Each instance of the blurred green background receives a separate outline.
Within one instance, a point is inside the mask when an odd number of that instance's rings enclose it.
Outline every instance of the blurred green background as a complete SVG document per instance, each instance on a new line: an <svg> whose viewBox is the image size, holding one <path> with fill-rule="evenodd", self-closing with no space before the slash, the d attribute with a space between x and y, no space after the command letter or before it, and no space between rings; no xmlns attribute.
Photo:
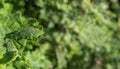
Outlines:
<svg viewBox="0 0 120 69"><path fill-rule="evenodd" d="M14 14L19 11L25 18L34 18L38 20L39 24L43 26L44 30L44 34L42 36L39 40L40 44L41 45L34 48L35 49L28 48L27 50L27 54L24 58L28 58L30 64L35 68L32 69L120 69L120 1L118 0L5 0L6 4L10 4L9 8L11 8L11 13ZM17 60L8 65L8 69L28 69L25 64Z"/></svg>

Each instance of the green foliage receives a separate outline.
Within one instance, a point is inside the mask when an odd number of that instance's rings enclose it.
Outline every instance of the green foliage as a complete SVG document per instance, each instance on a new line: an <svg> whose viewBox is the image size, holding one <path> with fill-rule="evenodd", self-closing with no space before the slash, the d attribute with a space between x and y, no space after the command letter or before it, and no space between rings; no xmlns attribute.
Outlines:
<svg viewBox="0 0 120 69"><path fill-rule="evenodd" d="M5 0L1 0L0 3L0 38L1 44L0 42L1 47L0 52L0 65L1 69L54 69L120 69L119 47L120 43L119 44L120 38L120 1L118 0ZM42 35L43 33L43 29L44 28L44 35ZM41 25L43 26L42 29Z"/></svg>
<svg viewBox="0 0 120 69"><path fill-rule="evenodd" d="M26 19L25 17L21 16L21 14L20 13L12 14L11 11L13 9L9 8L11 7L11 5L7 3L1 2L0 3L2 3L3 7L0 8L0 54L1 52L0 57L0 68L3 69L7 69L8 66L8 69L9 69L9 66L15 66L10 69L13 69L14 67L18 69L20 68L24 68L29 69L27 68L32 68L34 67L30 65L33 64L29 62L32 60L27 60L30 58L25 59L24 57L28 55L27 52L30 52L26 50L31 49L33 49L35 45L36 46L40 46L39 42L37 41L43 33L43 31L42 27L38 24L37 20L36 20L32 18ZM18 66L13 64L17 63L21 65ZM31 46L33 48L28 48ZM12 65L10 64L13 63ZM22 66L24 67L19 67ZM28 45L30 46L27 46ZM18 62L19 61L21 62ZM26 66L23 66L24 65Z"/></svg>

